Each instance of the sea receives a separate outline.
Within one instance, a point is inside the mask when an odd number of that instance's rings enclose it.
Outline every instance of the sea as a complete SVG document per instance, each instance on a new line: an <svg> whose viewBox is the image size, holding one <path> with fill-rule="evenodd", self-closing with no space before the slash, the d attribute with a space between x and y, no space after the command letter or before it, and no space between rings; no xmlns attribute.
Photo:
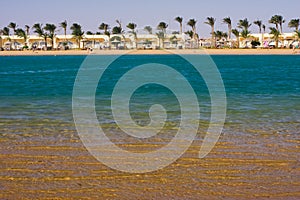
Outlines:
<svg viewBox="0 0 300 200"><path fill-rule="evenodd" d="M226 96L226 115L224 129L229 128L235 134L249 134L248 129L258 134L262 132L291 133L296 132L299 127L300 119L300 56L296 55L213 55L210 56L220 75ZM54 130L63 125L65 129L75 130L72 108L72 102L75 82L79 71L88 56L0 56L0 133L1 137L12 134L47 134L46 128L41 131L41 127L47 127ZM193 89L198 100L200 113L199 118L190 120L198 120L204 131L211 117L211 96L205 80L193 67L175 55L127 55L119 57L117 61L110 64L102 74L96 87L95 96L95 108L99 124L108 127L116 126L111 107L111 99L114 88L123 75L138 66L144 64L158 63L168 66L181 74ZM180 101L170 88L161 85L155 82L149 82L133 90L129 100L129 110L131 119L139 126L145 126L151 122L149 111L152 105L160 104L165 110L166 116L167 130L180 125L181 106ZM142 80L152 74L140 72L136 77ZM102 67L101 62L90 67ZM168 79L168 71L166 71L164 76ZM100 55L101 59L110 55Z"/></svg>

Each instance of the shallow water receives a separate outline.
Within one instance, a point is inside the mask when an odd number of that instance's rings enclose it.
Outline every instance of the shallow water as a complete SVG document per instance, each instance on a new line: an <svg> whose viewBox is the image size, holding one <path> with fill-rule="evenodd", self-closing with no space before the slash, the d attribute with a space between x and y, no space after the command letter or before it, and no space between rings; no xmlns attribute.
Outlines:
<svg viewBox="0 0 300 200"><path fill-rule="evenodd" d="M0 147L1 151L0 176L0 197L5 199L34 198L72 198L145 199L234 199L263 198L296 199L300 197L300 152L299 148L300 132L300 56L212 56L220 72L225 85L228 105L225 125L222 136L213 151L204 159L198 159L197 155L210 115L210 103L209 94L204 83L189 66L185 66L173 56L167 55L136 56L131 55L124 57L107 71L100 85L97 89L96 102L97 117L100 123L108 133L110 139L124 149L142 151L154 150L170 141L180 121L180 108L174 95L166 88L150 85L140 88L134 94L130 104L131 118L141 125L149 123L148 108L154 104L162 104L167 110L168 122L164 133L149 140L134 140L123 135L116 127L110 111L110 94L115 83L122 74L142 62L162 62L174 66L191 82L200 101L200 129L195 141L190 149L176 162L164 169L151 173L134 175L112 170L98 162L86 151L76 132L72 114L72 91L77 71L86 56L40 56L0 57Z"/></svg>
<svg viewBox="0 0 300 200"><path fill-rule="evenodd" d="M262 128L266 128L278 123L299 123L300 117L300 56L212 56L220 72L225 85L228 104L226 123L257 127L259 123ZM0 83L1 87L0 116L1 121L12 122L19 120L40 119L59 120L72 122L71 106L73 85L78 70L85 56L26 56L24 57L0 57ZM190 82L194 88L200 101L201 120L209 120L210 99L204 82L189 66L185 66L173 56L167 55L160 55L140 56L130 55L122 58L104 73L97 91L96 103L99 120L109 124L112 120L105 117L110 111L110 95L115 83L123 73L143 62L162 62L178 69ZM178 120L180 114L177 100L170 90L156 85L149 85L136 91L133 95L131 102L131 111L134 118L147 121L147 116L144 116L150 105L161 104L168 110L170 115L169 120Z"/></svg>

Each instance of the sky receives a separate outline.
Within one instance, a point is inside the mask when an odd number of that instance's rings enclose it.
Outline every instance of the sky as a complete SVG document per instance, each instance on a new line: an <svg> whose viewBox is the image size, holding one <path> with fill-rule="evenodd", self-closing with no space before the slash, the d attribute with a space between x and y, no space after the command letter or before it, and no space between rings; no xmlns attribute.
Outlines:
<svg viewBox="0 0 300 200"><path fill-rule="evenodd" d="M227 26L221 22L224 17L230 16L233 22L233 26L235 27L239 19L247 18L252 22L258 19L262 20L269 28L268 20L275 14L283 15L286 20L284 27L284 32L292 32L287 25L289 20L295 18L300 18L300 0L290 0L284 1L280 0L254 0L250 1L234 0L205 0L207 1L199 0L104 0L53 0L49 1L33 0L20 0L8 1L1 1L0 26L1 29L6 26L11 22L15 22L22 29L26 23L31 26L35 23L51 23L58 24L66 19L69 25L75 22L81 24L84 31L88 31L97 32L99 25L103 22L108 23L112 27L117 25L115 20L120 19L124 27L130 22L136 23L140 29L147 25L154 27L161 21L168 23L171 30L179 30L179 24L173 19L181 15L184 19L184 31L191 29L186 24L189 19L193 18L197 20L197 31L201 37L207 37L210 33L210 27L204 23L207 17L214 17L217 19L216 26L216 30L227 31ZM253 32L259 31L255 24L249 29ZM63 33L60 28L57 33Z"/></svg>

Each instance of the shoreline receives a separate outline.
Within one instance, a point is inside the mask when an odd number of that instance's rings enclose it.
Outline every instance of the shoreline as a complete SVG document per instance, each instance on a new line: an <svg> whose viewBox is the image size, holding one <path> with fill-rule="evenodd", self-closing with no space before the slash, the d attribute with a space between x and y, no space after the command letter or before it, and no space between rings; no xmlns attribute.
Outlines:
<svg viewBox="0 0 300 200"><path fill-rule="evenodd" d="M121 54L144 55L155 55L178 54L197 54L220 55L300 55L300 50L286 49L186 49L182 50L128 50L130 51L122 50L98 50L91 52L86 51L88 50L78 50L56 51L57 50L51 51L1 51L0 56L44 56L51 55L55 56L60 55L117 55Z"/></svg>

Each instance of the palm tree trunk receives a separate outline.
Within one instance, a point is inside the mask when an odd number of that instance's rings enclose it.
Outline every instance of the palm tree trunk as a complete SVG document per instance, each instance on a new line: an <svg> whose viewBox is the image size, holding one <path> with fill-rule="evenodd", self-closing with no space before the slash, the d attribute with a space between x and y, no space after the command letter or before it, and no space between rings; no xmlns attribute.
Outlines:
<svg viewBox="0 0 300 200"><path fill-rule="evenodd" d="M196 27L195 26L191 29L193 29L193 37L195 43L196 41ZM195 45L193 43L193 48L195 48Z"/></svg>
<svg viewBox="0 0 300 200"><path fill-rule="evenodd" d="M54 38L51 39L52 51L54 48Z"/></svg>
<svg viewBox="0 0 300 200"><path fill-rule="evenodd" d="M15 43L15 39L16 31L14 29L14 38L13 42L14 50L16 50Z"/></svg>
<svg viewBox="0 0 300 200"><path fill-rule="evenodd" d="M27 47L29 44L29 35L26 35L26 41L25 42Z"/></svg>
<svg viewBox="0 0 300 200"><path fill-rule="evenodd" d="M66 36L66 27L64 30L65 39L65 43L67 41Z"/></svg>
<svg viewBox="0 0 300 200"><path fill-rule="evenodd" d="M127 49L126 43L126 39L124 34L122 34L122 37L124 41L124 49Z"/></svg>
<svg viewBox="0 0 300 200"><path fill-rule="evenodd" d="M180 29L181 41L183 44L183 36L182 38L183 28L182 23L180 23Z"/></svg>
<svg viewBox="0 0 300 200"><path fill-rule="evenodd" d="M158 38L159 46L160 49L161 47L161 40L162 39Z"/></svg>
<svg viewBox="0 0 300 200"><path fill-rule="evenodd" d="M180 33L181 35L183 31L182 28L183 30L182 23L180 23L180 24Z"/></svg>
<svg viewBox="0 0 300 200"><path fill-rule="evenodd" d="M48 50L47 47L47 37L44 38L45 42L45 48L43 48L47 51Z"/></svg>
<svg viewBox="0 0 300 200"><path fill-rule="evenodd" d="M137 38L135 38L135 48L138 49Z"/></svg>
<svg viewBox="0 0 300 200"><path fill-rule="evenodd" d="M211 46L215 48L216 46L215 36L214 31L214 26L212 26L212 32L211 33L212 37L211 35L212 39L212 45Z"/></svg>
<svg viewBox="0 0 300 200"><path fill-rule="evenodd" d="M111 40L110 35L108 36L109 42L109 49L111 49Z"/></svg>

